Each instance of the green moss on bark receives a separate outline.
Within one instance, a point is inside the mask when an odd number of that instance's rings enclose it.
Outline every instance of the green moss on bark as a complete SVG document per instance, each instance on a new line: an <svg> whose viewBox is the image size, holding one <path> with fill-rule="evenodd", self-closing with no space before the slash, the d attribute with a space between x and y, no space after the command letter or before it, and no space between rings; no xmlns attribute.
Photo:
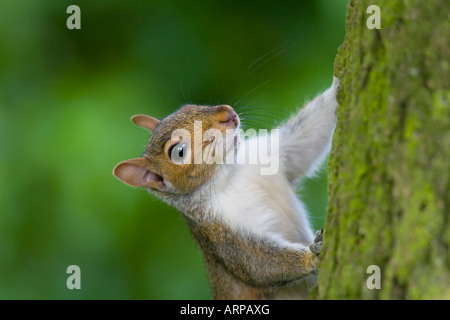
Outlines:
<svg viewBox="0 0 450 320"><path fill-rule="evenodd" d="M325 229L323 255L319 274L318 297L322 299L416 299L437 298L450 299L450 91L450 24L449 20L450 2L446 0L424 1L376 1L381 10L381 30L369 30L366 26L367 8L373 1L350 0L346 25L346 38L338 53L335 64L335 73L341 80L341 90L339 96L338 124L335 132L329 166L329 206ZM381 267L381 290L370 290L366 287L367 269L371 264Z"/></svg>

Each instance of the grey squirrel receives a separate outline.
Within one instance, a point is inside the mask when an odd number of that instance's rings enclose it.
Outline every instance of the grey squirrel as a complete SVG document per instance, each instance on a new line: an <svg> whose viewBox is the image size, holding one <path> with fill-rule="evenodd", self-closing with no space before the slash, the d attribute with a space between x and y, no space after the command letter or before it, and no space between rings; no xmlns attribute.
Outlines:
<svg viewBox="0 0 450 320"><path fill-rule="evenodd" d="M176 208L182 213L203 255L214 299L305 299L315 282L319 254L322 242L320 231L315 237L308 220L307 213L295 192L297 182L303 176L311 175L318 167L328 152L336 121L335 110L338 105L336 95L340 81L335 77L332 86L308 103L294 116L277 128L278 140L267 149L276 153L279 169L271 174L261 174L262 163L217 161L219 155L235 161L239 155L250 156L252 143L266 142L273 133L242 138L239 117L229 105L210 106L185 105L161 121L146 115L136 115L131 118L134 123L149 130L152 134L142 157L121 162L114 169L113 173L118 179L131 186L148 188L150 192Z"/></svg>

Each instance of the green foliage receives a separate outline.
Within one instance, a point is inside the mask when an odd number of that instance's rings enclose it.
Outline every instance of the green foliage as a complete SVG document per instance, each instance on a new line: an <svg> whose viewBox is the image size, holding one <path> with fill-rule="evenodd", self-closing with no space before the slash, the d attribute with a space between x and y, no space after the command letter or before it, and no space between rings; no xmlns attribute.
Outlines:
<svg viewBox="0 0 450 320"><path fill-rule="evenodd" d="M229 103L243 114L245 128L270 128L290 114L308 98L331 84L333 58L344 34L345 1L110 1L49 1L1 0L0 5L0 188L0 299L7 299L184 299L211 298L201 257L181 216L176 211L148 195L146 191L126 187L112 176L112 168L120 161L141 155L148 139L148 133L132 124L129 119L132 114L143 113L162 118L187 102L202 104ZM316 229L322 227L326 201L326 175L322 173L319 178L304 182L303 194ZM66 289L66 268L73 263L81 267L81 291ZM81 30L68 30L66 9L72 3L81 7Z"/></svg>

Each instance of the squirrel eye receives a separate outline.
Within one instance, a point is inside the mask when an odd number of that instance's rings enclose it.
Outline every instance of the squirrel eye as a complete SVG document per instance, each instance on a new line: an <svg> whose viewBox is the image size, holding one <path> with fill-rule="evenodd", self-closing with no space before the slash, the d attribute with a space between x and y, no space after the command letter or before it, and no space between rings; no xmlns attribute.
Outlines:
<svg viewBox="0 0 450 320"><path fill-rule="evenodd" d="M178 143L170 148L169 151L169 155L171 159L174 163L181 164L184 159L187 153L187 144L185 143Z"/></svg>

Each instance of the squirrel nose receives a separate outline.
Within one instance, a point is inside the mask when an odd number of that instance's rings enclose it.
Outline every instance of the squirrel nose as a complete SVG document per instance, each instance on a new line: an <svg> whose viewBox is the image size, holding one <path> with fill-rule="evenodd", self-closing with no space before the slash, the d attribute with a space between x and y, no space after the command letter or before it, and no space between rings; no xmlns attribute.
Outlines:
<svg viewBox="0 0 450 320"><path fill-rule="evenodd" d="M220 124L221 125L227 128L234 128L238 127L239 123L239 119L238 116L233 109L233 108L227 105L223 105L219 107L225 110L220 114L219 122Z"/></svg>

